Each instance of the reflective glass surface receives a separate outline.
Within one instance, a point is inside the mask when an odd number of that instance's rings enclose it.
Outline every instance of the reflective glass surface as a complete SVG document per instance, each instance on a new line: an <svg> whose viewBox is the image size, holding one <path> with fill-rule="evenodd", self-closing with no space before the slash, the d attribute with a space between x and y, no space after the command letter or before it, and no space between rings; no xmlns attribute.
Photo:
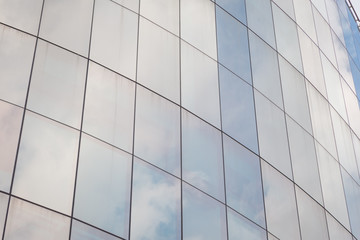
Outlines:
<svg viewBox="0 0 360 240"><path fill-rule="evenodd" d="M137 82L146 86L164 96L178 103L180 99L180 90L179 41L177 37L158 27L145 19L141 18L140 21L139 40L138 67Z"/></svg>
<svg viewBox="0 0 360 240"><path fill-rule="evenodd" d="M255 96L256 110L258 131L259 145L260 156L266 160L278 169L288 177L292 180L292 172L287 137L285 119L284 113L262 95L255 90ZM276 141L272 140L276 138Z"/></svg>
<svg viewBox="0 0 360 240"><path fill-rule="evenodd" d="M224 184L223 169L222 148L221 133L217 130L188 112L182 110L182 176L184 180L207 193L224 202Z"/></svg>
<svg viewBox="0 0 360 240"><path fill-rule="evenodd" d="M82 110L86 73L86 60L78 56L43 41L39 41L38 43L32 76L28 100L28 108L41 114L59 121L76 128L80 128L81 114Z"/></svg>
<svg viewBox="0 0 360 240"><path fill-rule="evenodd" d="M270 0L246 0L246 5L247 17L248 27L263 39L271 46L275 49L275 40L273 22Z"/></svg>
<svg viewBox="0 0 360 240"><path fill-rule="evenodd" d="M248 39L247 28L223 10L217 6L216 10L217 32L218 56L219 62L236 74L251 84L251 75L249 54Z"/></svg>
<svg viewBox="0 0 360 240"><path fill-rule="evenodd" d="M141 161L142 160L135 159L134 163L133 186L131 220L131 239L137 240L152 239L166 240L170 239L179 240L181 239L181 230L180 226L181 218L181 201L180 197L181 193L180 181L174 177Z"/></svg>
<svg viewBox="0 0 360 240"><path fill-rule="evenodd" d="M227 137L223 135L224 145L224 157L225 165L226 187L227 204L235 210L249 218L253 221L262 226L265 227L264 205L263 200L261 177L260 164L259 158L243 147L239 144Z"/></svg>
<svg viewBox="0 0 360 240"><path fill-rule="evenodd" d="M298 217L297 213L295 196L294 187L293 183L291 182L280 173L263 161L261 161L263 179L264 187L264 196L268 230L273 233L281 239L300 239L300 232L298 222Z"/></svg>
<svg viewBox="0 0 360 240"><path fill-rule="evenodd" d="M90 240L118 240L120 239L116 237L101 231L88 225L87 225L76 220L72 220L71 235L71 240L85 240L83 239Z"/></svg>
<svg viewBox="0 0 360 240"><path fill-rule="evenodd" d="M70 218L21 200L16 198L12 198L10 204L6 228L5 231L4 239L9 240L17 240L21 239L36 240L43 240L47 239L58 240L65 240L69 239Z"/></svg>
<svg viewBox="0 0 360 240"><path fill-rule="evenodd" d="M226 235L225 206L217 201L201 192L186 184L183 184L182 190L183 202L183 240L203 239L210 240L227 239Z"/></svg>
<svg viewBox="0 0 360 240"><path fill-rule="evenodd" d="M1 193L0 194L0 224L3 226L5 222L6 212L7 214L8 200L9 196L5 194ZM0 228L0 233L2 237L3 232L3 228Z"/></svg>
<svg viewBox="0 0 360 240"><path fill-rule="evenodd" d="M59 45L74 51L84 56L88 55L91 22L93 6L93 1L85 0L45 0L40 31L40 36Z"/></svg>
<svg viewBox="0 0 360 240"><path fill-rule="evenodd" d="M256 225L246 219L229 208L227 208L228 226L228 230L229 240L236 240L240 239L253 240L266 240L266 234L265 230L262 229Z"/></svg>
<svg viewBox="0 0 360 240"><path fill-rule="evenodd" d="M143 88L138 86L137 89L137 94L135 132L135 147L134 154L139 157L175 175L180 176L180 108L170 102Z"/></svg>
<svg viewBox="0 0 360 240"><path fill-rule="evenodd" d="M77 157L79 132L30 112L26 112L25 119L19 150L13 186L12 193L18 196L63 213L67 214L71 214L74 187L76 163Z"/></svg>
<svg viewBox="0 0 360 240"><path fill-rule="evenodd" d="M277 6L278 6L289 16L294 20L295 18L294 8L293 4L293 0L273 0L274 4L275 2Z"/></svg>
<svg viewBox="0 0 360 240"><path fill-rule="evenodd" d="M38 30L41 10L43 1L41 0L27 1L29 0L10 0L12 1L4 0L0 0L0 22L2 22L20 29L22 30L36 35Z"/></svg>
<svg viewBox="0 0 360 240"><path fill-rule="evenodd" d="M237 19L246 25L247 22L246 17L245 0L216 0L216 3Z"/></svg>
<svg viewBox="0 0 360 240"><path fill-rule="evenodd" d="M123 152L84 134L81 139L81 144L75 197L74 216L79 219L116 235L127 238L129 226L129 211L130 193L131 171L131 157L128 153Z"/></svg>
<svg viewBox="0 0 360 240"><path fill-rule="evenodd" d="M220 92L221 96L222 129L226 133L258 154L258 147L256 127L255 112L254 105L253 88L235 75L223 67L219 65Z"/></svg>
<svg viewBox="0 0 360 240"><path fill-rule="evenodd" d="M30 75L31 65L33 57L35 44L35 38L32 37L21 32L7 27L3 25L0 25L0 99L8 101L21 106L24 106Z"/></svg>
<svg viewBox="0 0 360 240"><path fill-rule="evenodd" d="M326 215L328 228L330 240L342 239L343 240L351 240L353 239L350 233L336 220L331 215L327 213Z"/></svg>
<svg viewBox="0 0 360 240"><path fill-rule="evenodd" d="M95 3L95 9L93 23L90 58L131 79L135 80L136 64L137 38L138 16L134 13L118 5L111 1L105 0L97 0ZM127 2L138 2L133 0L124 0Z"/></svg>
<svg viewBox="0 0 360 240"><path fill-rule="evenodd" d="M181 92L182 106L202 118L219 128L220 128L220 106L219 99L218 76L217 63L208 57L186 43L182 42L181 47Z"/></svg>
<svg viewBox="0 0 360 240"><path fill-rule="evenodd" d="M216 47L216 37L215 14L215 5L212 1L206 0L199 0L195 1L191 0L180 0L181 13L180 17L181 25L181 36L184 40L188 42L212 58L217 60Z"/></svg>
<svg viewBox="0 0 360 240"><path fill-rule="evenodd" d="M296 19L298 24L301 28L312 40L312 41L317 42L317 38L315 28L312 11L312 5L310 0L293 0Z"/></svg>
<svg viewBox="0 0 360 240"><path fill-rule="evenodd" d="M254 34L250 32L249 37L251 57L252 70L253 78L253 86L267 97L278 106L283 109L283 103L281 89L281 85L279 73L278 60L277 53L273 49Z"/></svg>
<svg viewBox="0 0 360 240"><path fill-rule="evenodd" d="M22 109L1 101L0 102L0 190L7 192L9 192L11 184L14 164L16 156L17 148L22 120L23 111Z"/></svg>
<svg viewBox="0 0 360 240"><path fill-rule="evenodd" d="M135 84L125 78L94 63L90 63L88 73L85 105L84 110L83 131L103 140L115 146L130 152L132 151L133 133L134 101L135 101Z"/></svg>

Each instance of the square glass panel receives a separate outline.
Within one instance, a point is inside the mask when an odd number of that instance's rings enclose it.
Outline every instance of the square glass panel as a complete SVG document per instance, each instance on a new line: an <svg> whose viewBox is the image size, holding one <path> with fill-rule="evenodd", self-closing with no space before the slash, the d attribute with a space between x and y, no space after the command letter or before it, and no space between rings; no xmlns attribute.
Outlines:
<svg viewBox="0 0 360 240"><path fill-rule="evenodd" d="M135 84L127 79L94 63L91 62L89 66L84 114L83 127L83 131L84 131L115 146L130 152L132 151L133 135L134 108L135 94Z"/></svg>
<svg viewBox="0 0 360 240"><path fill-rule="evenodd" d="M319 166L319 170L320 174L322 189L324 200L324 207L340 222L347 228L350 229L349 221L348 217L346 204L342 182L339 166L339 164L320 144L316 143L316 149Z"/></svg>
<svg viewBox="0 0 360 240"><path fill-rule="evenodd" d="M224 147L224 153L226 184L226 193L227 205L231 207L237 211L263 227L265 227L264 202L263 201L262 187L260 165L260 161L258 157L234 141L223 135Z"/></svg>
<svg viewBox="0 0 360 240"><path fill-rule="evenodd" d="M39 23L40 19L43 0L36 0L32 1L24 0L0 0L0 21L9 25L30 33L36 35L38 31Z"/></svg>
<svg viewBox="0 0 360 240"><path fill-rule="evenodd" d="M275 167L281 172L291 179L292 179L292 170L290 158L284 113L262 95L255 90L255 95L256 111L258 131L259 145L260 156L263 158Z"/></svg>
<svg viewBox="0 0 360 240"><path fill-rule="evenodd" d="M83 58L43 41L38 42L29 94L27 108L76 128L80 128L80 124L82 112L87 62Z"/></svg>
<svg viewBox="0 0 360 240"><path fill-rule="evenodd" d="M192 187L187 184L183 184L183 189L182 187L183 195L183 239L186 240L201 239L212 240L227 239L226 228L226 219L225 206L219 202L199 191Z"/></svg>
<svg viewBox="0 0 360 240"><path fill-rule="evenodd" d="M110 146L84 134L82 136L78 169L74 208L74 217L126 239L128 235L129 223L130 194L131 176L131 155Z"/></svg>
<svg viewBox="0 0 360 240"><path fill-rule="evenodd" d="M252 240L267 240L266 235L266 231L248 220L229 208L227 208L228 228L228 232L229 240L237 240L241 239Z"/></svg>
<svg viewBox="0 0 360 240"><path fill-rule="evenodd" d="M116 240L120 240L120 238L118 238L109 234L108 234L90 226L75 220L72 221L71 236L71 240Z"/></svg>
<svg viewBox="0 0 360 240"><path fill-rule="evenodd" d="M180 177L180 108L176 105L139 86L137 88L136 119L135 124L135 147L134 154L139 157L175 175Z"/></svg>
<svg viewBox="0 0 360 240"><path fill-rule="evenodd" d="M179 35L179 0L141 0L140 10L140 14L145 17L176 35Z"/></svg>
<svg viewBox="0 0 360 240"><path fill-rule="evenodd" d="M258 37L250 31L249 36L252 70L253 80L253 84L254 88L255 88L266 96L279 107L283 109L283 102L282 98L281 85L279 73L278 58L277 53L268 45Z"/></svg>
<svg viewBox="0 0 360 240"><path fill-rule="evenodd" d="M23 109L4 102L0 100L0 190L2 191L9 192L11 184L14 164L16 156L17 149L23 113Z"/></svg>
<svg viewBox="0 0 360 240"><path fill-rule="evenodd" d="M298 71L302 72L302 61L301 57L298 37L296 23L289 17L279 8L274 4L272 4L273 15L274 19L274 24L276 39L277 48L278 52L294 66Z"/></svg>
<svg viewBox="0 0 360 240"><path fill-rule="evenodd" d="M66 214L70 214L72 207L76 165L77 159L79 136L79 132L65 126L27 111L25 118L19 150L12 192L13 194L28 200L47 207Z"/></svg>
<svg viewBox="0 0 360 240"><path fill-rule="evenodd" d="M202 118L219 128L220 128L220 106L219 99L218 76L217 63L207 56L184 42L182 42L181 47L181 96L182 106Z"/></svg>
<svg viewBox="0 0 360 240"><path fill-rule="evenodd" d="M254 105L253 88L235 75L220 65L219 66L220 89L221 99L222 127L223 131L256 153L258 153L258 146L255 113Z"/></svg>
<svg viewBox="0 0 360 240"><path fill-rule="evenodd" d="M284 102L285 112L292 117L292 118L309 132L312 133L312 129L310 117L310 113L308 103L305 82L303 75L300 73L283 58L279 56L279 63L283 94Z"/></svg>
<svg viewBox="0 0 360 240"><path fill-rule="evenodd" d="M215 5L212 1L206 0L181 0L180 3L181 8L180 12L181 12L180 18L181 22L181 37L186 41L200 50L212 58L216 60L217 59L216 44L216 37L215 14Z"/></svg>
<svg viewBox="0 0 360 240"><path fill-rule="evenodd" d="M35 42L35 38L31 36L0 24L0 99L2 99L20 106L24 106L28 85L34 52Z"/></svg>
<svg viewBox="0 0 360 240"><path fill-rule="evenodd" d="M5 232L4 239L9 240L17 240L21 239L34 240L43 240L47 239L58 240L65 240L69 239L70 218L64 216L41 207L32 204L18 199L13 197L11 200L9 210Z"/></svg>
<svg viewBox="0 0 360 240"><path fill-rule="evenodd" d="M247 18L248 27L262 38L266 42L272 47L275 48L275 40L272 15L271 6L270 0L246 0L246 4Z"/></svg>
<svg viewBox="0 0 360 240"><path fill-rule="evenodd" d="M242 23L246 25L247 24L246 15L245 0L216 0L216 3L224 9L238 20L242 22Z"/></svg>
<svg viewBox="0 0 360 240"><path fill-rule="evenodd" d="M289 144L292 164L294 177L294 181L303 189L317 201L321 204L323 204L323 201L321 188L319 172L315 149L313 137L291 119L292 118L287 117L286 119L287 125Z"/></svg>
<svg viewBox="0 0 360 240"><path fill-rule="evenodd" d="M138 65L137 82L178 103L180 102L180 70L179 47L179 39L173 35L143 18L140 19Z"/></svg>
<svg viewBox="0 0 360 240"><path fill-rule="evenodd" d="M95 3L95 9L93 23L90 58L95 61L125 76L134 80L136 73L136 60L137 42L138 20L138 15L123 7L109 0L97 0ZM139 2L132 0L126 0L129 2Z"/></svg>
<svg viewBox="0 0 360 240"><path fill-rule="evenodd" d="M264 189L265 211L266 209L267 226L268 230L274 234L281 239L289 239L300 240L300 234L296 204L295 196L294 187L293 183L269 165L263 161L261 161Z"/></svg>
<svg viewBox="0 0 360 240"><path fill-rule="evenodd" d="M87 57L89 48L90 31L93 8L93 1L87 0L46 0L44 4L44 8L42 16L40 31L40 37L50 41Z"/></svg>
<svg viewBox="0 0 360 240"><path fill-rule="evenodd" d="M221 201L224 201L224 182L223 169L222 148L221 133L216 129L189 113L185 111L182 111L182 173L183 180L184 180Z"/></svg>
<svg viewBox="0 0 360 240"><path fill-rule="evenodd" d="M296 192L297 202L299 217L302 240L303 239L329 240L328 232L327 230L327 226L324 209L304 192L300 188L296 187Z"/></svg>
<svg viewBox="0 0 360 240"><path fill-rule="evenodd" d="M181 240L181 185L180 180L135 158L134 165L132 202L131 221L131 240L138 240L153 239L162 240Z"/></svg>
<svg viewBox="0 0 360 240"><path fill-rule="evenodd" d="M217 38L218 52L218 61L233 72L251 84L251 75L249 54L248 37L247 28L219 7L216 7Z"/></svg>

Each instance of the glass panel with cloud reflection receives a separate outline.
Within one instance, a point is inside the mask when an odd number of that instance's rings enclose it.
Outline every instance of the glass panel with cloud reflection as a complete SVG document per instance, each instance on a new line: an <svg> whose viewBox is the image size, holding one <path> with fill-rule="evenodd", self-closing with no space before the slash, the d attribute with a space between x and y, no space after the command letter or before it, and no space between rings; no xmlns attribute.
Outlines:
<svg viewBox="0 0 360 240"><path fill-rule="evenodd" d="M222 150L221 133L217 130L193 115L185 111L182 111L182 160L183 180L184 180L207 193L220 200L220 201L224 201L224 184L223 169Z"/></svg>
<svg viewBox="0 0 360 240"><path fill-rule="evenodd" d="M110 146L84 134L82 135L78 170L76 190L75 196L74 217L84 221L126 239L128 235L129 219L130 193L131 171L131 155Z"/></svg>
<svg viewBox="0 0 360 240"><path fill-rule="evenodd" d="M180 193L181 191L180 180L160 170L145 163L138 159L134 159L133 187L131 219L131 239L136 240L154 239L161 240L166 240L170 239L177 240L181 240L181 210Z"/></svg>
<svg viewBox="0 0 360 240"><path fill-rule="evenodd" d="M71 236L71 240L119 240L121 239L111 235L101 231L102 230L97 229L85 224L75 220L72 221Z"/></svg>

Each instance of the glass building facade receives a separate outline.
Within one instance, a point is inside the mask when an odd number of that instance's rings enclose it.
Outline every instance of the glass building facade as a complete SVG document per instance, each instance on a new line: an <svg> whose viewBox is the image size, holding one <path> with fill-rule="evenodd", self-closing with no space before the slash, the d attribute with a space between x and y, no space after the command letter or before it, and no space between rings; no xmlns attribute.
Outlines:
<svg viewBox="0 0 360 240"><path fill-rule="evenodd" d="M274 240L360 240L360 33L344 0L63 0L0 0L0 235L3 240Z"/></svg>

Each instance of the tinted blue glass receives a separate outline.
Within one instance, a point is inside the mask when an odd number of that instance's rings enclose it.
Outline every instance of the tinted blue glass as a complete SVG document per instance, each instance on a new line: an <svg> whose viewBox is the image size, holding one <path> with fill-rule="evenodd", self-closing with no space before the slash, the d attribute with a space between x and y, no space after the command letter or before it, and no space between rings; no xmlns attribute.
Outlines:
<svg viewBox="0 0 360 240"><path fill-rule="evenodd" d="M245 0L216 0L216 3L223 8L232 15L243 23L245 24L247 23L246 18Z"/></svg>
<svg viewBox="0 0 360 240"><path fill-rule="evenodd" d="M235 75L223 67L219 65L219 74L220 84L221 102L222 124L223 131L253 151L258 153L258 148L255 113L254 106L253 91L252 87L243 81Z"/></svg>
<svg viewBox="0 0 360 240"><path fill-rule="evenodd" d="M247 82L251 83L251 76L249 54L248 39L247 28L231 16L221 9L222 8L217 7L216 10L217 31L218 49L218 61L224 65L239 76L246 80Z"/></svg>

